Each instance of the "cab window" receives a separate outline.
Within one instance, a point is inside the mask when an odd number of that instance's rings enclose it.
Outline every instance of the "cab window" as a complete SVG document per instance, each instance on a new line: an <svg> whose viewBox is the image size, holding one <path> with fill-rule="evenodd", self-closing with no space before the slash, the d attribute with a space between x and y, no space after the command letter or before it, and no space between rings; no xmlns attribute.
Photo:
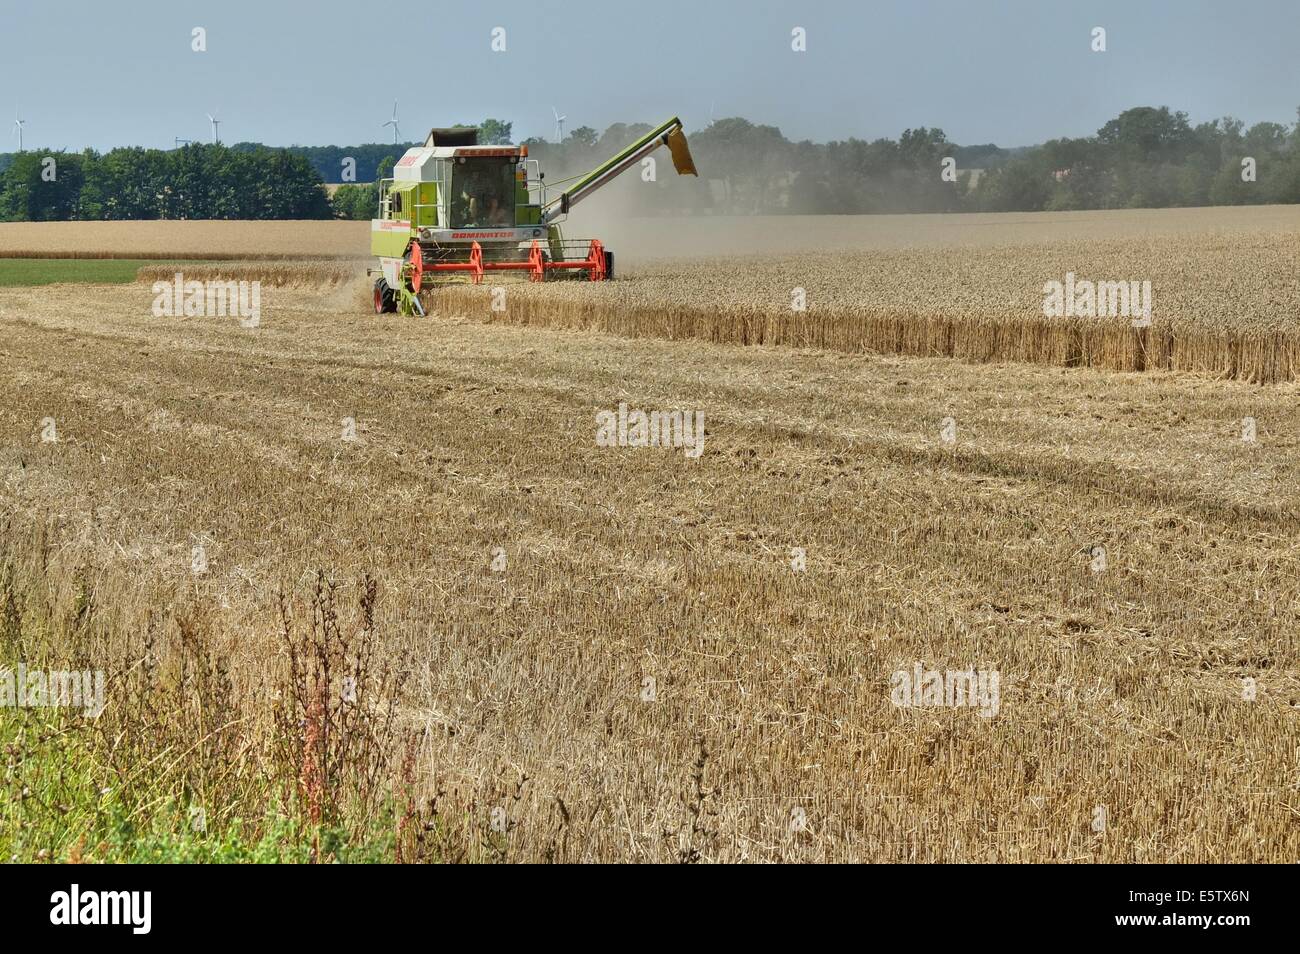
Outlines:
<svg viewBox="0 0 1300 954"><path fill-rule="evenodd" d="M454 163L452 193L451 228L513 228L515 224L516 160L512 157L469 158L463 163Z"/></svg>

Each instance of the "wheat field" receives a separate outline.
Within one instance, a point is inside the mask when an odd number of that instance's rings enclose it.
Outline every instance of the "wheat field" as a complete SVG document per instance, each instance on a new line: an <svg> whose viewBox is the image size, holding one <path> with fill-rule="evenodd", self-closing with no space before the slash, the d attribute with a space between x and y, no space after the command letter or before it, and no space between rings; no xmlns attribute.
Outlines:
<svg viewBox="0 0 1300 954"><path fill-rule="evenodd" d="M361 259L369 254L370 223L354 221L278 221L170 220L162 221L0 222L0 259L61 257L74 258L184 259L224 260L229 259Z"/></svg>
<svg viewBox="0 0 1300 954"><path fill-rule="evenodd" d="M930 344L881 346L890 309L954 310L952 321L998 327L1034 303L1029 290L1079 261L1069 247L996 265L998 252L910 253L799 257L753 272L710 263L689 274L647 259L623 283L508 286L504 313L489 310L484 287L448 291L429 320L364 316L356 283L268 287L258 329L228 318L152 318L148 281L109 289L0 289L1 637L21 653L104 663L111 702L97 729L110 756L158 766L153 792L256 828L269 800L319 821L332 800L357 815L390 798L396 860L1291 862L1300 848L1295 725L1300 699L1300 495L1295 383L1250 384L1209 345L1203 373L1109 371L1103 358L998 364L998 353L965 354L972 362L867 352L930 352ZM1178 237L1221 265L1213 287L1241 296L1192 313L1206 269L1118 244L1088 253L1119 278L1158 268L1157 321L1269 323L1263 296L1294 288L1294 248L1263 234L1236 279L1225 263L1242 249ZM999 711L895 705L890 678L915 667L1000 672ZM599 445L596 415L620 406L702 412L704 450ZM335 717L364 743L316 757L317 729ZM807 318L775 318L795 283L809 289ZM817 319L820 307L855 315L857 331ZM293 779L278 795L260 786L267 775ZM346 707L340 673L361 673Z"/></svg>
<svg viewBox="0 0 1300 954"><path fill-rule="evenodd" d="M1013 361L1134 371L1172 369L1270 384L1300 377L1300 248L1295 231L1241 235L1210 233L1162 238L1058 242L1054 244L927 247L644 262L619 272L620 281L597 284L567 281L509 284L489 274L480 288L451 287L432 293L430 307L530 325L603 330L625 335L832 349L840 351L951 357L978 362ZM1064 285L1068 276L1094 283L1149 283L1150 314L1045 315L1045 289L1052 281ZM507 300L493 316L493 287L504 287Z"/></svg>
<svg viewBox="0 0 1300 954"><path fill-rule="evenodd" d="M478 289L450 285L427 295L430 310L531 325L602 330L624 335L955 358L976 362L1011 361L1132 371L1174 370L1262 383L1293 381L1300 372L1300 340L1297 331L1300 214L1293 206L1006 215L797 217L629 221L575 216L566 234L600 234L619 252L619 281L594 287L589 282L553 281L536 287L499 272ZM367 224L351 222L0 223L0 258L65 256L197 259L221 264L187 264L191 277L256 279L270 284L359 282L366 258ZM1045 316L1045 286L1072 276L1091 282L1149 282L1152 306L1147 327L1136 327L1129 316ZM140 270L141 279L166 281L176 269L162 264ZM510 306L493 308L493 288L506 288ZM357 310L369 300L358 292Z"/></svg>
<svg viewBox="0 0 1300 954"><path fill-rule="evenodd" d="M1266 383L1295 380L1300 372L1297 326L1300 214L1295 207L1220 208L992 215L775 217L624 220L602 214L574 215L565 227L569 236L596 235L617 251L619 281L598 287L579 282L551 282L538 287L493 274L481 289L453 287L430 295L431 310L537 325L604 330L626 335L956 358L977 362L1015 361L1124 370L1173 370ZM310 280L338 285L359 276L367 259L368 225L356 222L95 222L89 223L0 223L0 257L114 257L207 260L225 265L188 265L190 275L244 277L274 284ZM1135 327L1127 317L1051 317L1044 315L1044 286L1070 275L1093 282L1150 282L1152 303L1149 327ZM506 287L510 307L492 312L493 287ZM144 278L169 278L175 269L162 265L142 271Z"/></svg>

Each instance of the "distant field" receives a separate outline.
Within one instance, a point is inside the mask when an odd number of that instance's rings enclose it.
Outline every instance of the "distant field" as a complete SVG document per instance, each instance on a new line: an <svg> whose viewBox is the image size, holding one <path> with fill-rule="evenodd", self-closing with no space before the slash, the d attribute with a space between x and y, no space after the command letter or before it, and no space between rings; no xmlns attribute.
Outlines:
<svg viewBox="0 0 1300 954"><path fill-rule="evenodd" d="M565 224L566 235L600 234L617 253L619 281L593 288L588 282L513 283L497 274L481 288L455 288L432 295L429 310L514 322L613 331L627 335L964 358L973 361L1012 361L1131 370L1187 370L1260 382L1300 380L1300 241L1300 207L1283 206L994 215L615 219L602 206ZM34 284L55 281L129 281L137 266L154 261L143 278L153 280L179 262L193 278L222 276L274 284L364 284L368 224L353 222L0 223L0 284ZM1072 275L1089 282L1151 283L1151 325L1139 331L1126 316L1044 316L1044 286ZM36 255L120 256L133 262L55 267L27 260L6 267L4 259ZM506 311L490 312L490 288L511 284ZM795 288L803 291L805 310L791 308Z"/></svg>
<svg viewBox="0 0 1300 954"><path fill-rule="evenodd" d="M666 217L651 219L625 218L597 198L577 209L565 226L566 237L597 236L626 263L645 259L688 256L782 254L803 251L830 254L839 251L878 251L943 246L983 248L1031 244L1054 245L1063 243L1242 233L1271 235L1300 232L1300 206L1274 206L1028 213L836 216Z"/></svg>
<svg viewBox="0 0 1300 954"><path fill-rule="evenodd" d="M85 260L63 259L0 259L0 287L27 286L36 286L60 283L84 283L119 284L135 281L139 267L147 264L156 265L156 260L124 259L97 259Z"/></svg>
<svg viewBox="0 0 1300 954"><path fill-rule="evenodd" d="M599 237L625 263L670 257L885 250L940 246L973 247L1133 239L1247 232L1268 235L1300 232L1300 206L1276 206L1043 213L860 216L794 216L630 218L621 214L616 205L596 198L573 213L563 225L566 237ZM369 258L369 222L348 221L153 221L141 222L0 223L0 257L86 257L250 259L255 258Z"/></svg>
<svg viewBox="0 0 1300 954"><path fill-rule="evenodd" d="M26 257L175 259L276 258L347 258L369 256L369 223L346 221L145 221L141 222L68 222L0 223L0 258Z"/></svg>
<svg viewBox="0 0 1300 954"><path fill-rule="evenodd" d="M365 273L360 264L346 261L238 260L217 261L208 259L186 260L132 259L0 259L0 287L40 286L55 284L120 284L138 281L146 282L171 281L178 271L188 278L201 280L217 277L259 281L264 285L278 286L292 284L325 287L348 283L366 283Z"/></svg>

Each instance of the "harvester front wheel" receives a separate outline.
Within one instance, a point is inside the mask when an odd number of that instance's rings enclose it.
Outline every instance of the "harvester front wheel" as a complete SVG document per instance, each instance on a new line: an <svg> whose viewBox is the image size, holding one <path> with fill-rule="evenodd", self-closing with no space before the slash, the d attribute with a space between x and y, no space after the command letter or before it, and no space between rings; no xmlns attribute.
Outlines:
<svg viewBox="0 0 1300 954"><path fill-rule="evenodd" d="M373 292L373 306L376 314L395 313L397 309L397 298L395 293L385 280L381 278L375 282Z"/></svg>
<svg viewBox="0 0 1300 954"><path fill-rule="evenodd" d="M611 280L615 278L614 263L614 252L606 250L604 253L605 263L605 280Z"/></svg>

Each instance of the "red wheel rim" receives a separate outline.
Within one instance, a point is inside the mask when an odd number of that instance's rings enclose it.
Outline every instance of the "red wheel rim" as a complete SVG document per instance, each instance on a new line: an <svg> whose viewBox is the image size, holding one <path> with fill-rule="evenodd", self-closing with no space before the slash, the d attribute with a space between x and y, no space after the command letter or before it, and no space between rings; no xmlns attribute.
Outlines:
<svg viewBox="0 0 1300 954"><path fill-rule="evenodd" d="M414 242L411 251L413 292L418 294L421 289L424 266L423 252L418 242Z"/></svg>
<svg viewBox="0 0 1300 954"><path fill-rule="evenodd" d="M378 314L382 313L383 305L383 294L380 286L376 285L373 292L373 300L375 313Z"/></svg>

